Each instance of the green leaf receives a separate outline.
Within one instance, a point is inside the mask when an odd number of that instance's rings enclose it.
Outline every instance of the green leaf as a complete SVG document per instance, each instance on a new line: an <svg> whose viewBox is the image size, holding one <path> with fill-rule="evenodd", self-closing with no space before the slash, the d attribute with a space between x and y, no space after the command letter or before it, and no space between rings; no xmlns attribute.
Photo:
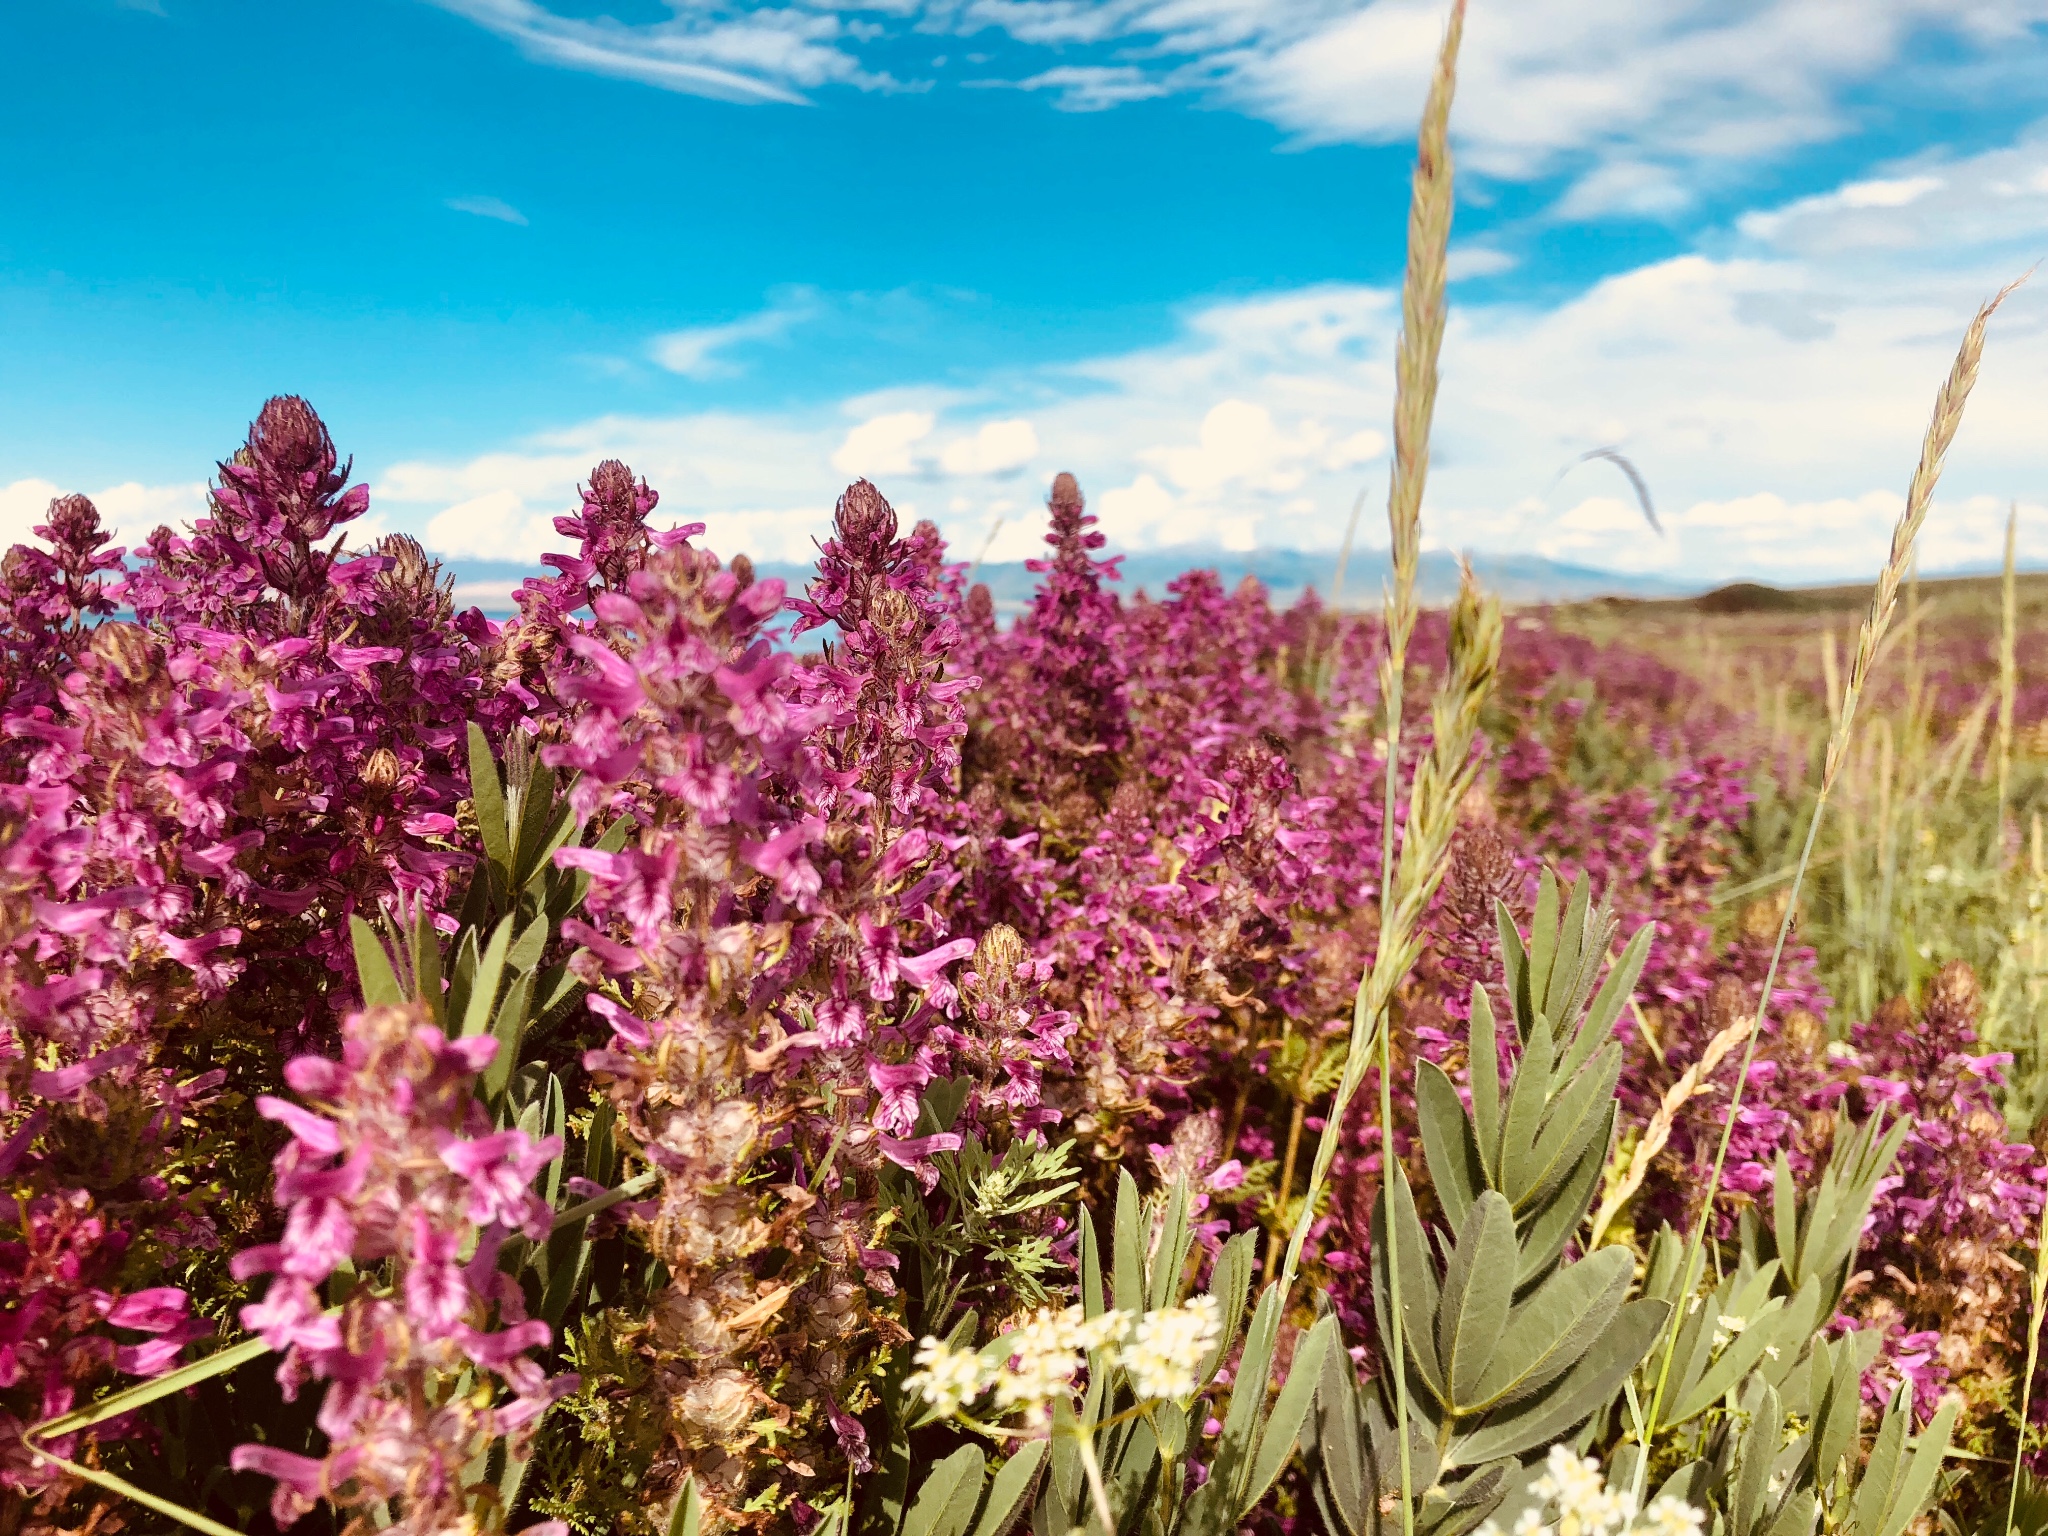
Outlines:
<svg viewBox="0 0 2048 1536"><path fill-rule="evenodd" d="M673 1507L668 1528L669 1536L698 1536L702 1521L702 1500L692 1476L686 1475Z"/></svg>
<svg viewBox="0 0 2048 1536"><path fill-rule="evenodd" d="M499 771L483 729L472 720L467 727L468 762L470 777L470 797L486 857L509 885L510 848L507 830L504 793Z"/></svg>
<svg viewBox="0 0 2048 1536"><path fill-rule="evenodd" d="M374 928L360 916L351 914L349 923L359 986L365 1006L399 1006L409 1001L399 982L389 955Z"/></svg>
<svg viewBox="0 0 2048 1536"><path fill-rule="evenodd" d="M1501 1342L1509 1314L1517 1256L1514 1218L1507 1199L1490 1189L1479 1195L1460 1227L1445 1276L1437 1317L1437 1343L1451 1408L1457 1413L1478 1400L1482 1379Z"/></svg>
<svg viewBox="0 0 2048 1536"><path fill-rule="evenodd" d="M979 1519L974 1528L973 1536L1005 1536L1018 1515L1044 1461L1047 1447L1044 1440L1026 1441L998 1470L991 1485Z"/></svg>
<svg viewBox="0 0 2048 1536"><path fill-rule="evenodd" d="M1470 1394L1461 1394L1460 1407L1471 1410L1492 1409L1535 1393L1572 1368L1605 1333L1622 1306L1633 1272L1633 1255L1623 1246L1606 1246L1555 1273L1509 1315L1500 1343Z"/></svg>
<svg viewBox="0 0 2048 1536"><path fill-rule="evenodd" d="M1172 1306L1179 1298L1187 1258L1192 1245L1193 1235L1189 1222L1189 1189L1184 1175L1176 1175L1167 1199L1150 1275L1147 1300L1150 1310Z"/></svg>
<svg viewBox="0 0 2048 1536"><path fill-rule="evenodd" d="M1449 1460L1460 1466L1474 1465L1553 1444L1612 1401L1622 1382L1648 1352L1670 1311L1666 1303L1641 1298L1622 1307L1597 1347L1546 1391L1503 1413L1490 1414L1473 1432L1452 1443Z"/></svg>
<svg viewBox="0 0 2048 1536"><path fill-rule="evenodd" d="M1241 1329L1256 1252L1257 1233L1241 1231L1225 1243L1211 1271L1209 1293L1217 1300L1221 1329L1197 1373L1197 1381L1206 1387L1227 1358Z"/></svg>
<svg viewBox="0 0 2048 1536"><path fill-rule="evenodd" d="M1441 1068L1424 1058L1416 1064L1416 1086L1418 1116L1430 1177L1450 1223L1461 1228L1480 1191L1488 1186L1468 1120L1454 1085Z"/></svg>
<svg viewBox="0 0 2048 1536"><path fill-rule="evenodd" d="M1911 1412L1909 1390L1902 1385L1887 1408L1850 1509L1850 1525L1858 1536L1882 1536L1906 1470L1906 1436Z"/></svg>
<svg viewBox="0 0 2048 1536"><path fill-rule="evenodd" d="M439 938L432 921L433 915L423 897L415 903L409 951L418 997L436 1023L445 1025L445 1005L442 981Z"/></svg>
<svg viewBox="0 0 2048 1536"><path fill-rule="evenodd" d="M537 918L520 931L507 953L506 964L516 974L534 970L542 958L549 938L550 926L545 919Z"/></svg>
<svg viewBox="0 0 2048 1536"><path fill-rule="evenodd" d="M1528 1017L1545 1012L1550 981L1558 951L1559 892L1554 872L1546 865L1540 873L1538 899L1530 926L1528 984Z"/></svg>
<svg viewBox="0 0 2048 1536"><path fill-rule="evenodd" d="M1756 1528L1762 1519L1769 1481L1784 1420L1780 1399L1776 1392L1767 1386L1748 1403L1751 1415L1749 1426L1738 1442L1738 1460L1729 1509L1732 1536L1757 1536Z"/></svg>
<svg viewBox="0 0 2048 1536"><path fill-rule="evenodd" d="M1854 1350L1838 1346L1832 1353L1832 1371L1814 1421L1815 1481L1821 1487L1830 1486L1845 1457L1853 1455L1857 1445L1861 1407L1860 1374ZM1831 1359L1829 1354L1819 1354L1819 1361Z"/></svg>
<svg viewBox="0 0 2048 1536"><path fill-rule="evenodd" d="M1395 1160L1392 1177L1382 1187L1375 1211L1372 1255L1375 1307L1385 1358L1395 1362L1402 1352L1440 1403L1446 1395L1434 1339L1434 1324L1439 1304L1436 1280L1428 1254L1428 1241L1417 1216L1402 1164ZM1390 1245L1397 1256L1402 1291L1401 1304L1403 1351L1395 1350L1390 1325L1394 1311L1388 1277L1388 1211L1391 1202L1395 1241Z"/></svg>
<svg viewBox="0 0 2048 1536"><path fill-rule="evenodd" d="M1519 1044L1522 1020L1534 1017L1535 1009L1530 999L1529 978L1530 956L1511 913L1503 901L1496 899L1495 914L1500 943L1504 983L1510 1002L1510 1023L1516 1030Z"/></svg>
<svg viewBox="0 0 2048 1536"><path fill-rule="evenodd" d="M1573 1022L1576 1000L1573 995L1589 958L1585 953L1591 896L1591 879L1583 874L1572 886L1553 954L1539 1011L1547 1015L1560 1030L1568 1030Z"/></svg>
<svg viewBox="0 0 2048 1536"><path fill-rule="evenodd" d="M1316 1427L1312 1454L1317 1496L1331 1536L1371 1536L1375 1520L1376 1485L1370 1463L1355 1367L1344 1349L1325 1350L1316 1397Z"/></svg>
<svg viewBox="0 0 2048 1536"><path fill-rule="evenodd" d="M1914 1446L1882 1524L1874 1536L1899 1536L1926 1508L1933 1496L1942 1461L1947 1452L1960 1403L1951 1398L1943 1403Z"/></svg>
<svg viewBox="0 0 2048 1536"><path fill-rule="evenodd" d="M1539 1018L1529 1035L1509 1089L1500 1150L1496 1162L1503 1191L1518 1184L1518 1176L1532 1152L1551 1088L1552 1039ZM1517 1201L1518 1215L1522 1212L1522 1202Z"/></svg>
<svg viewBox="0 0 2048 1536"><path fill-rule="evenodd" d="M1134 1314L1146 1310L1143 1260L1144 1243L1141 1231L1141 1202L1135 1181L1127 1168L1119 1174L1117 1203L1114 1210L1112 1290L1114 1307Z"/></svg>
<svg viewBox="0 0 2048 1536"><path fill-rule="evenodd" d="M447 1002L450 1017L460 1019L464 1014L480 961L477 930L474 926L464 926L461 930L451 971Z"/></svg>
<svg viewBox="0 0 2048 1536"><path fill-rule="evenodd" d="M504 1092L518 1063L519 1048L528 1020L528 1007L534 978L530 974L517 977L508 989L490 1031L499 1043L499 1050L480 1077L486 1096L494 1099Z"/></svg>
<svg viewBox="0 0 2048 1536"><path fill-rule="evenodd" d="M1503 1188L1519 1209L1527 1209L1562 1185L1576 1167L1612 1107L1621 1064L1621 1046L1612 1042L1602 1048L1587 1068L1551 1101L1530 1153L1520 1161L1507 1164L1503 1170ZM1604 1163L1606 1147L1600 1148Z"/></svg>
<svg viewBox="0 0 2048 1536"><path fill-rule="evenodd" d="M1522 1248L1516 1283L1519 1290L1555 1265L1566 1243L1585 1218L1606 1163L1618 1106L1610 1101L1601 1127L1587 1144L1578 1164L1561 1188L1554 1193L1522 1230Z"/></svg>
<svg viewBox="0 0 2048 1536"><path fill-rule="evenodd" d="M1634 988L1647 958L1655 926L1646 922L1637 929L1597 993L1572 1055L1577 1056L1581 1048L1589 1055L1592 1049L1611 1038L1613 1029Z"/></svg>
<svg viewBox="0 0 2048 1536"><path fill-rule="evenodd" d="M979 1502L985 1470L985 1457L977 1445L964 1445L933 1467L918 1491L904 1517L901 1536L965 1536Z"/></svg>
<svg viewBox="0 0 2048 1536"><path fill-rule="evenodd" d="M1099 1240L1096 1235L1093 1214L1083 1204L1078 1210L1081 1286L1081 1299L1084 1309L1084 1317L1090 1319L1100 1316L1105 1310L1102 1287Z"/></svg>
<svg viewBox="0 0 2048 1536"><path fill-rule="evenodd" d="M1496 1026L1491 1002L1483 986L1475 982L1472 992L1468 1045L1468 1070L1474 1135L1491 1186L1499 1188L1500 1092L1499 1067Z"/></svg>
<svg viewBox="0 0 2048 1536"><path fill-rule="evenodd" d="M1197 1505L1219 1504L1215 1517L1234 1526L1240 1510L1235 1496L1248 1480L1257 1445L1257 1433L1264 1415L1266 1394L1283 1303L1277 1285L1267 1285L1255 1309L1232 1388L1230 1402L1211 1467L1211 1478L1189 1503L1191 1516Z"/></svg>
<svg viewBox="0 0 2048 1536"><path fill-rule="evenodd" d="M1324 1315L1298 1345L1286 1380L1260 1432L1258 1447L1249 1480L1239 1498L1237 1515L1247 1515L1263 1498L1293 1454L1316 1389L1324 1353L1333 1347L1338 1332L1335 1315Z"/></svg>
<svg viewBox="0 0 2048 1536"><path fill-rule="evenodd" d="M1728 1342L1718 1359L1712 1362L1699 1381L1662 1420L1665 1427L1680 1424L1712 1407L1762 1360L1770 1347L1796 1352L1804 1343L1803 1338L1796 1343L1784 1336L1790 1331L1777 1325L1786 1304L1784 1298L1774 1298L1746 1319L1742 1332ZM1709 1329L1717 1325L1718 1319L1709 1316L1704 1323ZM1707 1312L1713 1306L1711 1299L1701 1311Z"/></svg>
<svg viewBox="0 0 2048 1536"><path fill-rule="evenodd" d="M1796 1190L1788 1160L1782 1148L1775 1157L1771 1219L1777 1254L1784 1268L1788 1282L1795 1284L1801 1272L1799 1262L1799 1227Z"/></svg>
<svg viewBox="0 0 2048 1536"><path fill-rule="evenodd" d="M478 964L476 975L467 993L460 1026L461 1036L481 1034L489 1028L498 999L498 991L505 967L512 935L513 917L507 916L498 923Z"/></svg>

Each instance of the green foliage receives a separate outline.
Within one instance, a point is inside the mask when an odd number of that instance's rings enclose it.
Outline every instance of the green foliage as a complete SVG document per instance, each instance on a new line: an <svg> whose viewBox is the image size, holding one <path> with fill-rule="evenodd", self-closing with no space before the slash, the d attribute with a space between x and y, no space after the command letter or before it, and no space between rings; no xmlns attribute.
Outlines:
<svg viewBox="0 0 2048 1536"><path fill-rule="evenodd" d="M1079 1186L1069 1142L1052 1146L1015 1139L996 1158L977 1136L968 1135L958 1152L933 1155L939 1181L929 1196L907 1171L889 1165L882 1175L882 1199L896 1226L895 1247L914 1262L904 1287L912 1298L911 1328L918 1333L947 1333L963 1307L989 1314L1050 1303L1058 1274L1067 1267L1053 1257L1054 1228L1042 1217ZM967 1095L968 1079L934 1081L927 1089L917 1134L950 1130Z"/></svg>
<svg viewBox="0 0 2048 1536"><path fill-rule="evenodd" d="M1502 912L1503 964L1520 1058L1501 1081L1493 1014L1484 989L1474 989L1470 1044L1472 1107L1467 1111L1446 1074L1425 1061L1418 1068L1417 1100L1426 1162L1453 1239L1433 1244L1426 1235L1401 1165L1394 1163L1374 1216L1373 1279L1383 1365L1369 1384L1333 1355L1321 1385L1313 1467L1315 1493L1328 1524L1350 1536L1368 1536L1390 1518L1382 1509L1400 1486L1400 1444L1389 1407L1396 1399L1386 1232L1392 1223L1401 1266L1402 1364L1410 1379L1409 1463L1413 1486L1421 1490L1413 1528L1430 1536L1458 1536L1486 1519L1522 1471L1520 1457L1542 1451L1609 1406L1670 1315L1669 1298L1627 1300L1633 1265L1626 1250L1610 1248L1564 1263L1562 1250L1586 1216L1612 1134L1620 1050L1609 1036L1647 951L1647 933L1638 933L1595 993L1615 924L1582 882L1564 900L1546 872L1527 944Z"/></svg>

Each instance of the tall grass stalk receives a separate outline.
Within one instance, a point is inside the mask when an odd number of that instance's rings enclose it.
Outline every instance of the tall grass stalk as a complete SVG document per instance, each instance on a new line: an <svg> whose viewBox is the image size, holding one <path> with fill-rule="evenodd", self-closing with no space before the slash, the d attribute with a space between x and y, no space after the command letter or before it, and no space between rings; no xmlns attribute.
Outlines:
<svg viewBox="0 0 2048 1536"><path fill-rule="evenodd" d="M1753 1019L1729 1098L1708 1184L1693 1224L1680 1274L1690 1274L1703 1246L1723 1177L1726 1156L1784 952L1797 912L1799 898L1827 803L1849 751L1857 709L1898 603L1899 589L1909 572L1917 537L1925 521L1942 469L1979 371L1988 321L2005 299L2026 279L2023 275L1986 302L1970 322L1950 372L1939 391L1902 512L1894 530L1888 560L1879 574L1842 690L1825 753L1821 779ZM1684 1309L1674 1309L1649 1418L1653 1432L1664 1401Z"/></svg>
<svg viewBox="0 0 2048 1536"><path fill-rule="evenodd" d="M2005 1536L2012 1536L2016 1519L2018 1491L2024 1466L2025 1444L2031 1401L2031 1389L2039 1358L2039 1345L2043 1322L2044 1300L2048 1300L2048 1202L2044 1202L2040 1229L2037 1235L2037 1253L2031 1281L2031 1300L2026 1361L2017 1421L2017 1436L2011 1493L2009 1497ZM2008 536L2008 574L2011 568L2011 541Z"/></svg>
<svg viewBox="0 0 2048 1536"><path fill-rule="evenodd" d="M1413 931L1442 871L1421 862L1434 844L1438 866L1456 806L1426 802L1462 774L1469 780L1469 745L1477 724L1477 703L1471 703L1463 748L1441 783L1424 784L1425 771L1437 768L1466 712L1451 691L1461 685L1483 699L1499 652L1499 609L1481 600L1468 568L1453 613L1452 659L1438 697L1439 728L1433 750L1411 786L1408 829L1395 870L1395 835L1407 651L1416 620L1421 504L1426 479L1445 313L1448 239L1453 209L1453 167L1447 132L1466 0L1454 1L1420 126L1409 221L1401 332L1397 349L1394 448L1389 494L1391 580L1385 604L1386 649L1381 675L1386 744L1379 936L1374 956L1357 989L1346 1065L1328 1113L1281 1271L1282 1294L1291 1290L1318 1200L1341 1139L1344 1116L1362 1081L1374 1031L1378 1030L1382 1167L1388 1168L1392 1154L1391 1049L1385 1016L1395 983L1413 959ZM1413 1490L1400 1284L1393 1223L1385 1223L1392 1297L1390 1331L1400 1463L1402 1531L1413 1536ZM1475 666L1491 628L1491 657Z"/></svg>
<svg viewBox="0 0 2048 1536"><path fill-rule="evenodd" d="M2001 594L2001 629L1999 659L1999 687L1996 744L1996 815L1993 851L1997 869L2004 871L2005 823L2009 800L2012 743L2017 681L2016 658L2017 602L2016 587L2016 552L2017 504L2015 500L2010 510L2005 542Z"/></svg>

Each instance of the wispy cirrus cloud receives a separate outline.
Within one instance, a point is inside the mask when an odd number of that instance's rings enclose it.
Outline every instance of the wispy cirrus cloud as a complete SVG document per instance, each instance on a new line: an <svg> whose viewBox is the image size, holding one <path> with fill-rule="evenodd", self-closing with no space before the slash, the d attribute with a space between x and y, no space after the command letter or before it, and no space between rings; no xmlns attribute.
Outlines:
<svg viewBox="0 0 2048 1536"><path fill-rule="evenodd" d="M677 5L668 20L633 25L605 17L586 19L563 16L532 0L429 0L511 41L537 62L640 82L667 90L743 103L801 103L805 91L830 83L873 87L887 82L864 68L850 46L854 39L834 11L793 6Z"/></svg>
<svg viewBox="0 0 2048 1536"><path fill-rule="evenodd" d="M814 294L800 288L760 311L730 322L682 329L658 335L649 345L648 356L665 371L700 380L731 375L741 370L726 354L745 343L771 341L786 336L793 328L818 313Z"/></svg>
<svg viewBox="0 0 2048 1536"><path fill-rule="evenodd" d="M1642 5L1639 0L1518 0L1517 5L1474 8L1467 23L1456 130L1466 166L1503 181L1564 176L1571 184L1555 210L1566 218L1673 217L1762 158L1843 136L1859 123L1846 97L1861 85L1909 77L1937 51L1999 71L2022 96L2048 75L2048 0L1760 0ZM958 82L1044 91L1063 110L1096 111L1177 94L1221 104L1277 124L1307 142L1395 142L1411 135L1443 24L1442 0L880 0L860 6L671 4L665 20L637 23L560 16L538 0L430 0L514 41L536 60L742 102L794 102L822 86L889 87L897 83L882 61L917 36L1000 37L1008 45Z"/></svg>
<svg viewBox="0 0 2048 1536"><path fill-rule="evenodd" d="M451 198L445 204L451 210L525 228L529 223L527 216L517 208L499 197L476 195Z"/></svg>

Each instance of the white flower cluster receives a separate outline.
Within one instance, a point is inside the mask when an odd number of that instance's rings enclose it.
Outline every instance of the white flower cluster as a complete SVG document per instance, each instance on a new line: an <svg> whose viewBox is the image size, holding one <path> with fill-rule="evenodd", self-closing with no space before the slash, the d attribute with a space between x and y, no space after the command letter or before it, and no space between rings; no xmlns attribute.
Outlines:
<svg viewBox="0 0 2048 1536"><path fill-rule="evenodd" d="M1090 1352L1109 1349L1111 1362L1122 1367L1140 1401L1186 1398L1197 1389L1199 1369L1219 1335L1221 1323L1215 1298L1204 1294L1180 1306L1137 1314L1111 1310L1089 1320L1078 1305L1058 1312L1043 1308L998 1341L1008 1354L958 1349L933 1336L922 1340L915 1359L919 1369L906 1379L905 1387L945 1415L952 1415L992 1388L997 1415L1020 1412L1033 1427L1046 1423L1054 1399L1071 1389Z"/></svg>
<svg viewBox="0 0 2048 1536"><path fill-rule="evenodd" d="M1561 1444L1550 1450L1544 1474L1530 1484L1530 1491L1542 1502L1540 1508L1523 1511L1514 1524L1512 1536L1700 1536L1705 1521L1702 1513L1678 1498L1659 1496L1638 1516L1633 1494L1610 1491L1598 1463L1578 1456ZM1488 1519L1474 1536L1503 1536L1497 1523Z"/></svg>

